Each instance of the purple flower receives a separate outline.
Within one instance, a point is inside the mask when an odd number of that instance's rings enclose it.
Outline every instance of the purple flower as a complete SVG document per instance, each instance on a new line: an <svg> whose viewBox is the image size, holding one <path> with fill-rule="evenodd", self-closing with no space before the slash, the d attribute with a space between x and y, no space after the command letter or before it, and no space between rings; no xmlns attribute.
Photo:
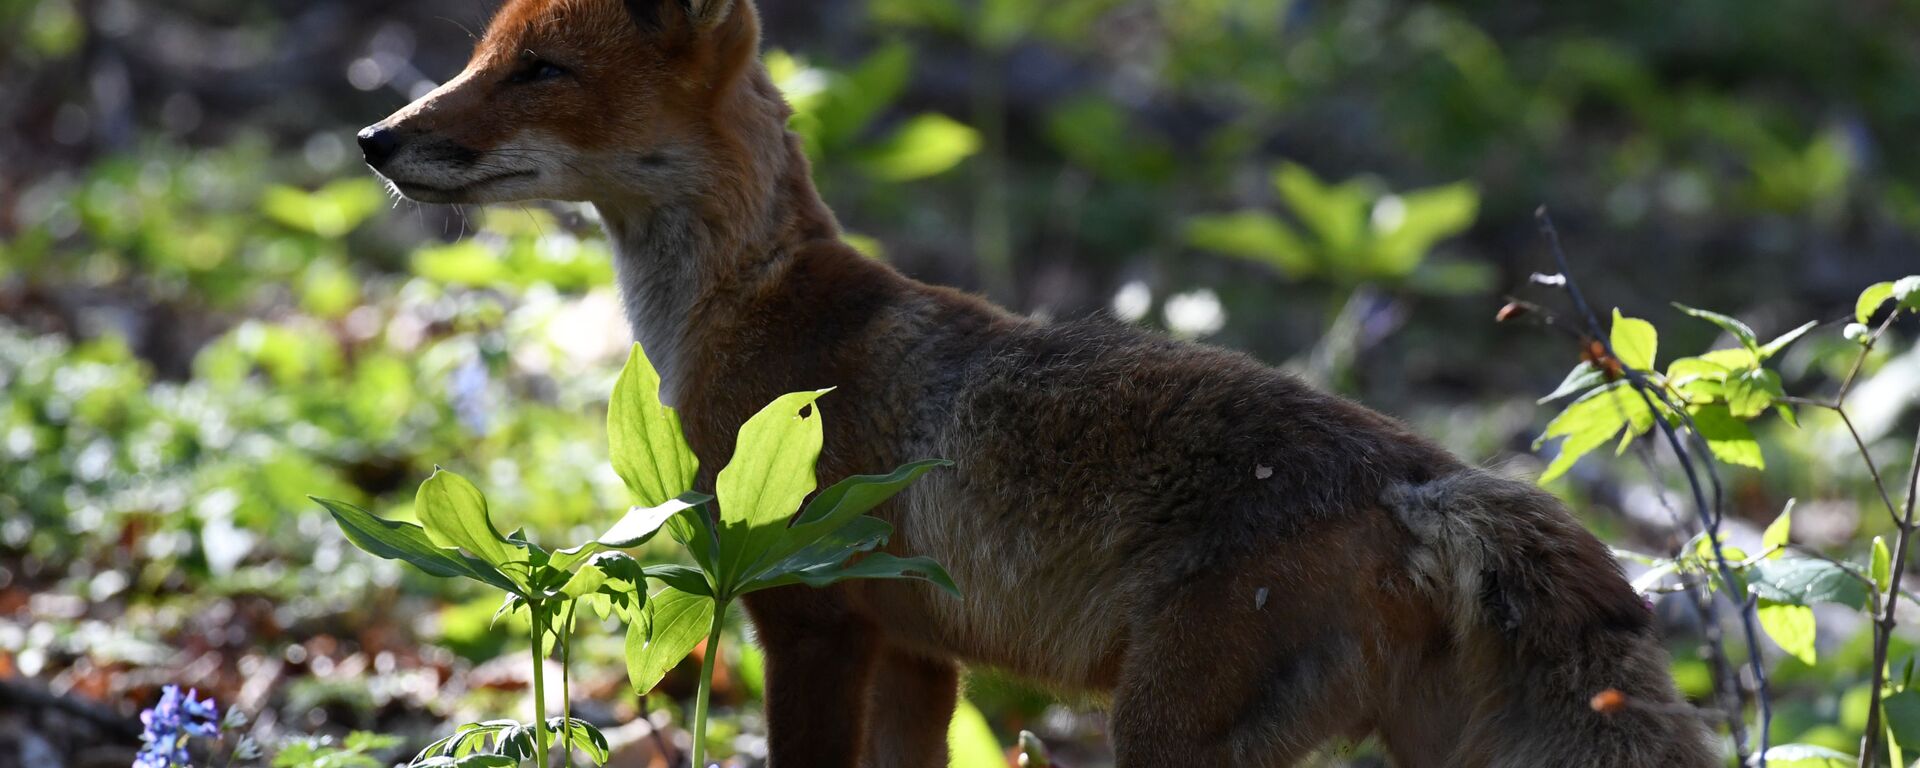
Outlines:
<svg viewBox="0 0 1920 768"><path fill-rule="evenodd" d="M189 765L188 741L191 737L214 738L219 732L217 708L211 697L196 701L197 689L182 695L177 686L164 686L159 702L141 713L141 720L145 728L142 738L144 745L133 764L133 768L184 768Z"/></svg>

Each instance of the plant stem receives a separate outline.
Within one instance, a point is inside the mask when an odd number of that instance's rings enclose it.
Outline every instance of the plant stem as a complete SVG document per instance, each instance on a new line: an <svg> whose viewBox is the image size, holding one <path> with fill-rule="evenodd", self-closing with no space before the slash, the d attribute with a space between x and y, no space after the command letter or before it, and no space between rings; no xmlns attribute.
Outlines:
<svg viewBox="0 0 1920 768"><path fill-rule="evenodd" d="M1892 633L1896 625L1895 613L1912 537L1915 531L1915 496L1920 487L1920 433L1916 433L1914 451L1910 462L1908 487L1903 516L1895 518L1898 528L1896 543L1891 558L1890 578L1885 602L1880 615L1875 617L1874 656L1869 711L1858 765L1864 767L1872 764L1875 743L1879 734L1883 690L1885 685L1887 657Z"/></svg>
<svg viewBox="0 0 1920 768"><path fill-rule="evenodd" d="M573 753L571 743L570 649L571 645L571 634L577 608L577 600L568 600L567 605L567 616L561 630L560 639L562 654L562 687L563 691L562 712L562 744L563 764L570 768Z"/></svg>
<svg viewBox="0 0 1920 768"><path fill-rule="evenodd" d="M542 652L543 636L545 632L547 615L544 604L530 601L530 616L532 620L532 689L535 719L535 739L538 768L548 768L551 764L549 759L544 696L544 656Z"/></svg>
<svg viewBox="0 0 1920 768"><path fill-rule="evenodd" d="M706 768L705 756L707 724L712 679L718 655L720 636L724 621L727 604L721 601L716 601L710 633L705 647L693 715L694 725L692 767L697 768Z"/></svg>

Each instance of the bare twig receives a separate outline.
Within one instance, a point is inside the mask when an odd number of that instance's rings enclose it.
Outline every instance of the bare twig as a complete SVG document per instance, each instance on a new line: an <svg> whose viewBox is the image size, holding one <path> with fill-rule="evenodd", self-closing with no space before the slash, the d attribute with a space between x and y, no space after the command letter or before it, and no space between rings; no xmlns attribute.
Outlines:
<svg viewBox="0 0 1920 768"><path fill-rule="evenodd" d="M1869 711L1858 764L1863 768L1872 764L1878 735L1882 692L1885 685L1885 669L1892 631L1896 625L1896 613L1906 561L1915 527L1915 508L1916 486L1920 484L1920 433L1917 433L1909 470L1909 478L1904 513L1897 521L1899 527L1890 565L1889 596L1875 621L1874 652Z"/></svg>

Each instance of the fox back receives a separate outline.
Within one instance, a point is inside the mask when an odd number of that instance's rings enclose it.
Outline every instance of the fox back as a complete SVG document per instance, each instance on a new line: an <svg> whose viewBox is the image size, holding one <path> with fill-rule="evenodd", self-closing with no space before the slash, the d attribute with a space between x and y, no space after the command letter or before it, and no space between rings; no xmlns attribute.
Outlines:
<svg viewBox="0 0 1920 768"><path fill-rule="evenodd" d="M1101 320L1054 324L1016 316L973 296L916 282L848 247L813 185L784 101L757 60L759 21L749 0L508 0L458 77L360 134L368 162L401 194L424 202L479 203L551 199L591 202L615 243L617 277L632 329L663 374L663 394L679 411L709 490L742 422L782 392L831 386L819 472L824 482L936 455L956 462L879 509L897 530L889 548L941 560L967 595L958 601L908 581L772 590L747 598L766 657L770 756L774 768L942 766L962 663L999 667L1061 690L1107 700L1118 766L1292 766L1331 741L1379 734L1399 766L1711 766L1717 760L1704 727L1677 698L1648 611L1602 546L1551 495L1469 467L1390 419L1230 351L1172 340ZM1628 697L1624 712L1594 712L1588 699L1610 688Z"/></svg>

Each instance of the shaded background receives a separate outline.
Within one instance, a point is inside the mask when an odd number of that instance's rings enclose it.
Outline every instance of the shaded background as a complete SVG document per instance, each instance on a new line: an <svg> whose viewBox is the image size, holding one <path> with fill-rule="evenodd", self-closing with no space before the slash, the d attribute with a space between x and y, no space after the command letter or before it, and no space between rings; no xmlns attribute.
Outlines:
<svg viewBox="0 0 1920 768"><path fill-rule="evenodd" d="M1021 312L1071 318L1096 312L1245 350L1412 422L1473 460L1538 469L1529 444L1553 410L1535 404L1578 358L1566 337L1491 321L1508 293L1558 306L1526 276L1551 268L1532 212L1550 206L1594 302L1655 320L1673 354L1705 350L1720 332L1669 309L1672 300L1740 315L1768 337L1808 319L1839 320L1863 285L1919 270L1920 2L1729 1L1559 4L1185 0L762 0L768 65L792 101L824 194L857 245L918 278L978 290ZM604 244L588 208L546 205L453 209L392 202L359 163L352 134L458 71L491 2L0 0L0 535L0 751L41 749L67 765L126 764L126 718L170 680L198 686L253 713L263 737L372 728L419 740L449 720L517 707L528 672L486 623L498 601L353 552L306 494L333 496L405 516L415 485L439 463L474 477L506 519L558 537L602 527L626 499L605 463L604 402L627 342ZM1840 550L1887 527L1858 510L1868 490L1836 425L1810 414L1799 429L1768 422L1760 432L1771 470L1728 472L1733 516L1763 523L1798 496L1797 537ZM1859 625L1822 615L1822 662L1781 661L1778 736L1852 749L1865 707ZM1633 461L1592 458L1558 485L1618 545L1661 552L1679 541L1655 479ZM1103 765L1099 716L989 674L969 694L1004 745L1022 727L1041 732L1075 765ZM617 637L586 646L577 699L625 744L622 766L657 760L646 717L667 728L690 676L641 703L619 676ZM1904 472L1920 365L1909 334L1873 356L1854 414L1888 474ZM722 753L758 754L751 650L724 666ZM1829 389L1848 347L1829 323L1786 356L1788 391ZM1677 673L1691 694L1707 689L1683 610L1673 614Z"/></svg>

